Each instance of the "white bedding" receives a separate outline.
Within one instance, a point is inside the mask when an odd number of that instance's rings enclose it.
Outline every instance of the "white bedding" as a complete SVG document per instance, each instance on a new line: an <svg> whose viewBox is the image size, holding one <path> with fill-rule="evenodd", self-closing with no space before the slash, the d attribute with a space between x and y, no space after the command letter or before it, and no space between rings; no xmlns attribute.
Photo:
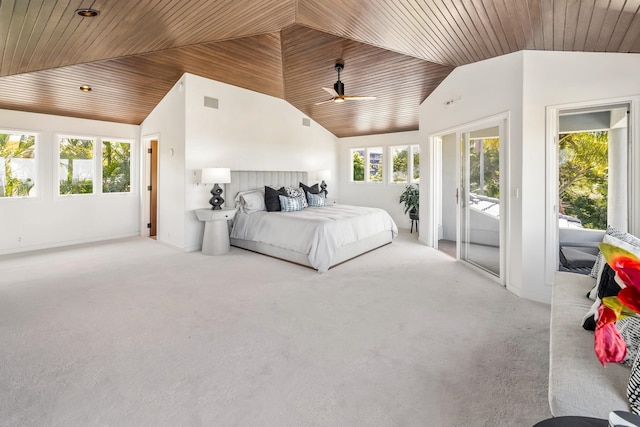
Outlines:
<svg viewBox="0 0 640 427"><path fill-rule="evenodd" d="M237 213L230 238L261 242L307 255L312 266L320 272L327 271L337 248L371 236L384 231L389 231L394 238L398 232L396 224L387 212L381 209L347 205L332 205L318 208L309 207L297 212L271 212L261 211L248 214Z"/></svg>

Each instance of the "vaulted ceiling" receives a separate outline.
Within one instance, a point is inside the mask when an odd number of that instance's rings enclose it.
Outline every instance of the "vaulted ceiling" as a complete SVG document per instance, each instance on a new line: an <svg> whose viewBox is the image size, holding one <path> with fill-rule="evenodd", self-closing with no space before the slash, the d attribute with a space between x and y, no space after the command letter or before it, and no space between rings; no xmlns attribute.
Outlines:
<svg viewBox="0 0 640 427"><path fill-rule="evenodd" d="M140 124L185 71L262 93L284 99L339 137L411 130L418 129L418 106L455 67L522 49L640 53L640 0L226 0L0 0L0 108ZM339 58L346 64L341 76L347 94L377 96L376 100L315 105L329 96L321 87L331 87L337 78L334 65ZM74 12L82 7L99 10L98 17L82 18ZM77 88L85 83L94 89L86 94Z"/></svg>

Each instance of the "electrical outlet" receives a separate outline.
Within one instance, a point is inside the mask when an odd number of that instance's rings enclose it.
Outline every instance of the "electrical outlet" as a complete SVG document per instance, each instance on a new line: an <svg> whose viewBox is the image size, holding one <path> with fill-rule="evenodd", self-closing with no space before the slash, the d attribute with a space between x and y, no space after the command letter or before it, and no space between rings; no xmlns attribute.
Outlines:
<svg viewBox="0 0 640 427"><path fill-rule="evenodd" d="M20 236L18 236L17 241L19 244L22 240L22 237Z"/></svg>

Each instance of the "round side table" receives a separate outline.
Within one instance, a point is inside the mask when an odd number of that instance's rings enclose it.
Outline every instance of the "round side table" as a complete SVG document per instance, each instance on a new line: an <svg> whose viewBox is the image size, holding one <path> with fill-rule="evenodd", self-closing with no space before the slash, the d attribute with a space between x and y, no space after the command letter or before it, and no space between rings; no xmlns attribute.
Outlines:
<svg viewBox="0 0 640 427"><path fill-rule="evenodd" d="M199 220L205 222L205 226L202 247L202 255L220 255L228 253L230 249L229 231L227 221L233 219L236 213L236 208L223 208L221 209L197 209L196 214Z"/></svg>

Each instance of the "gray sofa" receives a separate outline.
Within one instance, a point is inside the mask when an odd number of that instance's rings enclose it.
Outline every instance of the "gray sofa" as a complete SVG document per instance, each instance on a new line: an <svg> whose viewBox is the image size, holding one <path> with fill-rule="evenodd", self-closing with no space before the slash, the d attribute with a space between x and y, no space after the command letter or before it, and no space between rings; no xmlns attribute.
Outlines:
<svg viewBox="0 0 640 427"><path fill-rule="evenodd" d="M582 319L592 304L586 295L595 283L595 279L585 275L557 271L552 296L550 334L549 400L551 412L555 417L575 415L608 419L609 412L616 410L629 411L626 390L630 369L626 366L615 364L608 364L603 368L596 358L593 347L593 332L584 330L581 326Z"/></svg>

